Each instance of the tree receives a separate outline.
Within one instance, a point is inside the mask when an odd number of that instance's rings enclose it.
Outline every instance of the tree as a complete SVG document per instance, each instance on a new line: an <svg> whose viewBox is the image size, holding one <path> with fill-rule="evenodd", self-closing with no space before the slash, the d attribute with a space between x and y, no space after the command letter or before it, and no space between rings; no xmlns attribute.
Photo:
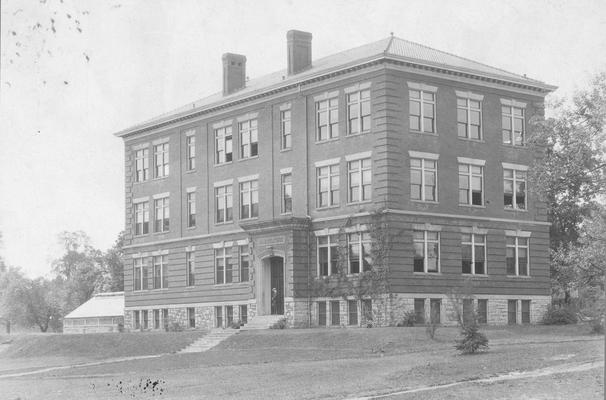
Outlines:
<svg viewBox="0 0 606 400"><path fill-rule="evenodd" d="M122 259L124 254L123 251L125 232L123 231L119 233L119 235L114 244L103 256L103 261L105 272L105 282L103 286L103 291L124 291L124 267Z"/></svg>
<svg viewBox="0 0 606 400"><path fill-rule="evenodd" d="M57 284L62 287L65 295L64 302L64 307L66 311L71 311L81 304L90 299L95 292L100 290L103 284L104 277L103 256L102 252L94 248L90 244L90 238L82 231L75 232L62 232L59 236L59 240L65 251L64 255L53 262L53 270L57 276Z"/></svg>
<svg viewBox="0 0 606 400"><path fill-rule="evenodd" d="M0 321L3 321L5 325L7 333L10 333L10 328L11 324L18 321L24 312L24 309L20 301L16 301L15 291L24 284L25 278L22 271L18 268L14 267L10 267L3 264L3 267L0 271Z"/></svg>
<svg viewBox="0 0 606 400"><path fill-rule="evenodd" d="M574 284L575 274L567 263L573 260L566 254L577 246L582 235L584 221L591 217L600 199L606 192L606 134L604 128L606 124L606 72L597 75L592 81L589 89L577 92L569 103L558 101L553 106L555 117L546 119L533 118L533 133L529 138L530 145L538 146L545 149L545 156L537 160L531 171L530 179L533 191L547 202L549 216L551 223L552 279L554 290L563 292L567 302L570 297L570 286Z"/></svg>

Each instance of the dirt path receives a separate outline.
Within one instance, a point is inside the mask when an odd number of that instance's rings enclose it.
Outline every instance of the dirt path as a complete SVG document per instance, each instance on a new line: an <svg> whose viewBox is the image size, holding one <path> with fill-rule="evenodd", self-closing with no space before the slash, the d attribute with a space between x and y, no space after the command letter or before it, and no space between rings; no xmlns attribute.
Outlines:
<svg viewBox="0 0 606 400"><path fill-rule="evenodd" d="M604 366L604 360L602 360L580 363L567 363L549 367L530 371L514 372L509 373L492 377L467 380L432 386L426 386L370 396L350 398L345 400L367 400L386 399L392 397L408 394L444 389L456 386L468 384L488 384L506 381L533 378L537 378L557 374L579 372L586 371Z"/></svg>

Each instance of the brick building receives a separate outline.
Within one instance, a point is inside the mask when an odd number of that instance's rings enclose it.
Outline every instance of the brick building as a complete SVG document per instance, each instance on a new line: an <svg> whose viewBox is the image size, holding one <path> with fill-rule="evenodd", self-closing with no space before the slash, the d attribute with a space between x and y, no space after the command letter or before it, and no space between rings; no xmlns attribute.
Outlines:
<svg viewBox="0 0 606 400"><path fill-rule="evenodd" d="M246 79L246 56L227 53L223 57L223 91L168 114L117 133L125 142L126 212L125 327L159 329L174 321L189 327L227 326L233 320L249 321L260 315L284 315L290 325L358 325L370 321L380 326L396 322L409 310L426 321L431 312L444 323L450 323L447 293L471 279L475 299L465 305L477 307L480 319L490 324L537 322L550 300L548 255L549 231L546 208L527 187L527 174L540 150L526 145L531 117L542 114L544 97L554 86L394 37L389 38L312 61L310 33L290 30L287 35L287 69L256 79ZM356 291L356 283L372 287L368 277L380 258L382 284L367 292Z"/></svg>

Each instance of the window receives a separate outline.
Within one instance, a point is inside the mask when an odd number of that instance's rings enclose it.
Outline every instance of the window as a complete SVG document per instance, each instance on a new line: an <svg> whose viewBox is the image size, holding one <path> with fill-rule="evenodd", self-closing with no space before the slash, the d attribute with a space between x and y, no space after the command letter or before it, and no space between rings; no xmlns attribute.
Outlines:
<svg viewBox="0 0 606 400"><path fill-rule="evenodd" d="M318 267L318 277L327 276L337 274L338 256L338 235L327 235L325 236L318 236L317 239Z"/></svg>
<svg viewBox="0 0 606 400"><path fill-rule="evenodd" d="M195 170L196 166L196 137L192 134L186 137L186 168L188 171Z"/></svg>
<svg viewBox="0 0 606 400"><path fill-rule="evenodd" d="M229 327L233 322L233 306L226 306L226 325Z"/></svg>
<svg viewBox="0 0 606 400"><path fill-rule="evenodd" d="M426 323L425 322L425 299L414 299L414 300L415 323L422 324Z"/></svg>
<svg viewBox="0 0 606 400"><path fill-rule="evenodd" d="M487 309L488 300L486 299L478 299L477 314L478 323L482 324L486 324L487 322L488 308Z"/></svg>
<svg viewBox="0 0 606 400"><path fill-rule="evenodd" d="M521 300L521 320L522 324L529 324L530 322L530 300Z"/></svg>
<svg viewBox="0 0 606 400"><path fill-rule="evenodd" d="M338 126L338 98L334 98L320 101L316 103L316 119L317 141L323 141L339 137Z"/></svg>
<svg viewBox="0 0 606 400"><path fill-rule="evenodd" d="M259 208L258 189L258 180L250 180L252 181L240 182L240 219L245 219L254 218L258 217Z"/></svg>
<svg viewBox="0 0 606 400"><path fill-rule="evenodd" d="M149 149L141 149L136 151L135 156L135 182L141 182L146 181L149 177Z"/></svg>
<svg viewBox="0 0 606 400"><path fill-rule="evenodd" d="M134 329L140 329L140 313L137 309L137 311L133 311L134 327Z"/></svg>
<svg viewBox="0 0 606 400"><path fill-rule="evenodd" d="M347 120L348 124L347 129L347 134L350 135L369 132L371 127L370 89L362 90L361 91L347 94Z"/></svg>
<svg viewBox="0 0 606 400"><path fill-rule="evenodd" d="M411 158L410 161L411 200L428 201L437 201L437 161L428 159L418 158Z"/></svg>
<svg viewBox="0 0 606 400"><path fill-rule="evenodd" d="M195 308L191 307L188 307L187 309L188 327L190 328L194 328L196 327L195 312Z"/></svg>
<svg viewBox="0 0 606 400"><path fill-rule="evenodd" d="M340 325L340 301L330 301L331 315L331 325Z"/></svg>
<svg viewBox="0 0 606 400"><path fill-rule="evenodd" d="M462 317L464 322L468 324L473 322L474 314L473 303L473 299L463 299L463 313Z"/></svg>
<svg viewBox="0 0 606 400"><path fill-rule="evenodd" d="M149 327L149 317L148 310L142 310L142 328L144 329L148 329Z"/></svg>
<svg viewBox="0 0 606 400"><path fill-rule="evenodd" d="M244 282L249 281L249 249L248 245L239 245L239 250L240 264L239 262L240 269L239 273L240 277L240 282Z"/></svg>
<svg viewBox="0 0 606 400"><path fill-rule="evenodd" d="M529 237L506 236L506 255L507 275L514 276L529 276Z"/></svg>
<svg viewBox="0 0 606 400"><path fill-rule="evenodd" d="M232 186L230 185L215 187L216 205L215 207L216 211L216 223L224 223L229 222L233 220L233 211Z"/></svg>
<svg viewBox="0 0 606 400"><path fill-rule="evenodd" d="M231 255L227 248L220 248L215 250L215 283L220 284L231 283L233 280L233 273L231 261Z"/></svg>
<svg viewBox="0 0 606 400"><path fill-rule="evenodd" d="M503 143L508 145L521 146L525 145L525 112L524 108L512 106L502 106L502 129Z"/></svg>
<svg viewBox="0 0 606 400"><path fill-rule="evenodd" d="M486 236L484 235L469 233L471 234L465 233L461 235L462 255L462 274L476 274L483 275L487 273L486 268Z"/></svg>
<svg viewBox="0 0 606 400"><path fill-rule="evenodd" d="M154 164L155 178L158 178L168 176L169 172L169 143L162 143L154 146Z"/></svg>
<svg viewBox="0 0 606 400"><path fill-rule="evenodd" d="M409 90L409 130L427 133L436 133L435 124L435 93L421 90Z"/></svg>
<svg viewBox="0 0 606 400"><path fill-rule="evenodd" d="M318 325L323 326L327 326L326 302L322 301L318 303Z"/></svg>
<svg viewBox="0 0 606 400"><path fill-rule="evenodd" d="M155 329L159 329L160 327L160 311L159 309L155 309L154 311L153 309L153 320L154 320L153 324L153 328Z"/></svg>
<svg viewBox="0 0 606 400"><path fill-rule="evenodd" d="M162 309L162 316L163 328L166 330L168 330L169 324L169 318L168 309Z"/></svg>
<svg viewBox="0 0 606 400"><path fill-rule="evenodd" d="M351 325L358 325L358 314L357 301L355 300L348 300L347 305L348 303L348 324Z"/></svg>
<svg viewBox="0 0 606 400"><path fill-rule="evenodd" d="M439 232L429 231L413 231L414 259L414 272L436 273L439 272L439 255L440 251L439 238Z"/></svg>
<svg viewBox="0 0 606 400"><path fill-rule="evenodd" d="M430 320L432 324L439 324L441 321L441 299L430 299Z"/></svg>
<svg viewBox="0 0 606 400"><path fill-rule="evenodd" d="M239 123L240 143L240 158L242 159L254 157L258 156L258 139L257 120L255 119L245 121Z"/></svg>
<svg viewBox="0 0 606 400"><path fill-rule="evenodd" d="M370 299L363 299L361 304L362 308L362 317L364 322L368 322L373 320L372 304L372 300Z"/></svg>
<svg viewBox="0 0 606 400"><path fill-rule="evenodd" d="M187 193L187 226L188 228L192 228L196 226L196 193L194 192L191 192Z"/></svg>
<svg viewBox="0 0 606 400"><path fill-rule="evenodd" d="M356 160L348 162L348 202L351 203L371 200L372 173L371 164L371 158L366 158L364 159Z"/></svg>
<svg viewBox="0 0 606 400"><path fill-rule="evenodd" d="M371 235L367 232L358 232L354 233L349 233L347 237L348 239L348 259L349 273L354 274L362 272L370 271L372 267L371 251L372 245Z"/></svg>
<svg viewBox="0 0 606 400"><path fill-rule="evenodd" d="M169 287L168 286L167 259L167 258L164 254L163 256L154 256L152 260L153 278L153 289L165 288Z"/></svg>
<svg viewBox="0 0 606 400"><path fill-rule="evenodd" d="M280 112L280 125L281 139L282 137L281 144L281 149L290 149L292 146L292 142L291 119L291 110L285 110Z"/></svg>
<svg viewBox="0 0 606 400"><path fill-rule="evenodd" d="M464 98L458 98L457 103L458 137L467 139L480 140L482 139L481 126L481 107L482 103L480 101Z"/></svg>
<svg viewBox="0 0 606 400"><path fill-rule="evenodd" d="M220 328L224 327L223 326L223 311L222 306L215 306L215 327Z"/></svg>
<svg viewBox="0 0 606 400"><path fill-rule="evenodd" d="M339 187L340 183L339 176L339 167L338 163L333 165L320 167L317 168L317 191L318 195L317 202L317 207L321 208L338 205L339 203Z"/></svg>
<svg viewBox="0 0 606 400"><path fill-rule="evenodd" d="M481 166L470 164L459 164L459 204L464 205L472 205L481 206L484 204L483 195L483 167Z"/></svg>
<svg viewBox="0 0 606 400"><path fill-rule="evenodd" d="M526 210L526 171L511 169L503 169L504 177L504 204L505 208L510 208L515 209Z"/></svg>
<svg viewBox="0 0 606 400"><path fill-rule="evenodd" d="M215 130L215 164L220 164L227 163L232 161L232 126L226 126Z"/></svg>
<svg viewBox="0 0 606 400"><path fill-rule="evenodd" d="M509 325L513 325L517 323L517 300L508 300L508 323Z"/></svg>
<svg viewBox="0 0 606 400"><path fill-rule="evenodd" d="M133 274L134 284L133 288L135 291L139 290L143 290L148 288L148 275L147 266L145 262L146 259L142 257L143 258L135 258L133 262L134 266L133 267Z"/></svg>
<svg viewBox="0 0 606 400"><path fill-rule="evenodd" d="M194 286L195 284L195 252L191 251L187 251L185 255L186 255L186 286Z"/></svg>
<svg viewBox="0 0 606 400"><path fill-rule="evenodd" d="M155 232L165 232L169 230L169 221L170 223L169 214L169 200L168 196L163 198L157 199L154 200L155 218L155 224L154 228Z"/></svg>
<svg viewBox="0 0 606 400"><path fill-rule="evenodd" d="M144 202L136 203L134 204L135 214L135 235L143 235L149 233L149 202Z"/></svg>
<svg viewBox="0 0 606 400"><path fill-rule="evenodd" d="M247 315L248 317L247 309L247 305L240 305L239 308L240 318L240 322L244 324L246 324L248 321Z"/></svg>
<svg viewBox="0 0 606 400"><path fill-rule="evenodd" d="M292 213L292 173L286 173L281 175L281 213L285 214L288 213Z"/></svg>

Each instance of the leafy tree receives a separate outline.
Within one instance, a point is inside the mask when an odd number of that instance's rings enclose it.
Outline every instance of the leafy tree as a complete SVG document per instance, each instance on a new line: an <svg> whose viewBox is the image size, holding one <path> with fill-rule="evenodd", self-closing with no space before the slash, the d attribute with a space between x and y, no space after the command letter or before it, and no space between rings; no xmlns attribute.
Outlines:
<svg viewBox="0 0 606 400"><path fill-rule="evenodd" d="M588 89L577 92L569 103L560 100L553 105L554 117L546 119L533 118L533 133L529 139L530 145L545 147L545 156L537 161L532 169L531 180L533 190L547 202L549 216L551 222L552 278L554 288L563 292L567 302L570 296L570 287L575 285L576 274L574 268L570 268L571 262L578 262L572 257L583 256L577 252L567 254L578 245L583 234L584 221L591 218L601 197L606 193L606 133L604 129L606 125L606 72L596 75Z"/></svg>
<svg viewBox="0 0 606 400"><path fill-rule="evenodd" d="M124 267L122 259L123 257L123 249L125 232L123 231L119 233L119 235L114 244L103 256L103 260L106 277L103 287L103 291L124 291Z"/></svg>

